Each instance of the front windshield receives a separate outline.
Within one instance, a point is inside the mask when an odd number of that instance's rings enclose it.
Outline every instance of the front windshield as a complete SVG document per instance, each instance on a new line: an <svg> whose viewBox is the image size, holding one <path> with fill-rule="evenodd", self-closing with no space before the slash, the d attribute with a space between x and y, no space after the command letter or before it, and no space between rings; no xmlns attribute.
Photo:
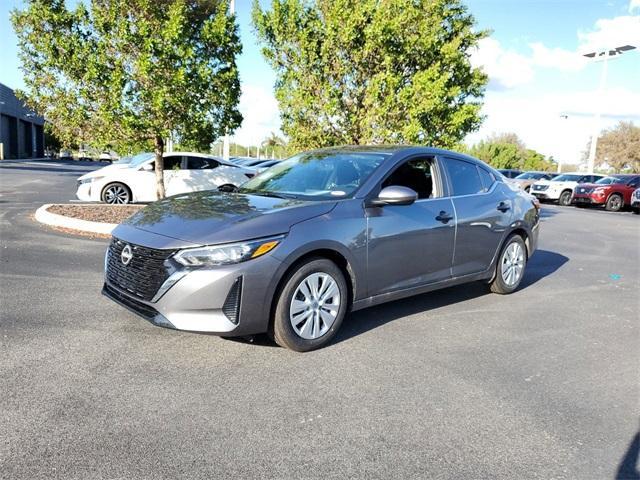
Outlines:
<svg viewBox="0 0 640 480"><path fill-rule="evenodd" d="M611 177L605 177L595 182L597 184L603 185L616 184L624 184L626 179L617 177L613 177L609 176Z"/></svg>
<svg viewBox="0 0 640 480"><path fill-rule="evenodd" d="M564 174L556 177L551 180L551 181L560 182L564 181L569 182L576 182L582 177L581 175L569 174Z"/></svg>
<svg viewBox="0 0 640 480"><path fill-rule="evenodd" d="M136 168L140 166L141 164L154 157L154 154L151 152L143 152L133 156L129 165L130 168Z"/></svg>
<svg viewBox="0 0 640 480"><path fill-rule="evenodd" d="M128 164L132 161L133 157L133 156L128 155L130 156L125 156L114 162L112 163L115 164Z"/></svg>
<svg viewBox="0 0 640 480"><path fill-rule="evenodd" d="M257 194L276 197L312 199L316 200L346 198L353 194L357 189L380 164L383 160L392 154L386 153L376 153L344 152L334 153L312 152L300 154L280 162L242 185L239 191L243 193Z"/></svg>
<svg viewBox="0 0 640 480"><path fill-rule="evenodd" d="M540 179L544 177L545 175L544 173L530 172L525 172L514 178L517 179L523 180L534 179Z"/></svg>

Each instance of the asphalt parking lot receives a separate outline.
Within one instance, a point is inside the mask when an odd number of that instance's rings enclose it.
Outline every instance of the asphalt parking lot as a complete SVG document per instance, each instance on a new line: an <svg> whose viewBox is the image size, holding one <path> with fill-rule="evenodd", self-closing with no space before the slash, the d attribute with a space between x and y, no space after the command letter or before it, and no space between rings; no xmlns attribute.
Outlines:
<svg viewBox="0 0 640 480"><path fill-rule="evenodd" d="M539 250L530 261L522 288L511 296L491 295L479 284L456 287L358 312L348 317L336 342L321 351L298 355L260 339L255 344L157 328L101 296L103 254L108 241L67 236L35 223L30 216L40 204L72 200L76 177L96 165L49 162L1 162L0 173L0 478L263 478L560 478L575 479L638 478L638 421L640 393L640 217L632 214L544 206Z"/></svg>

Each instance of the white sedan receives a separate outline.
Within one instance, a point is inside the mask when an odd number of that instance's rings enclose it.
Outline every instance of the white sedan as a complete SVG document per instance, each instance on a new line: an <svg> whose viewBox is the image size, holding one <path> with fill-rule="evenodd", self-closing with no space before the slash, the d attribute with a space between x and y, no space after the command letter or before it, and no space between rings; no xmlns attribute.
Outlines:
<svg viewBox="0 0 640 480"><path fill-rule="evenodd" d="M153 153L142 153L137 155L128 163L117 163L86 174L78 178L77 198L83 201L100 201L112 204L124 204L132 202L148 202L157 200ZM216 189L221 186L238 187L254 175L254 169L244 168L210 155L186 152L164 153L164 177L166 196L195 191Z"/></svg>

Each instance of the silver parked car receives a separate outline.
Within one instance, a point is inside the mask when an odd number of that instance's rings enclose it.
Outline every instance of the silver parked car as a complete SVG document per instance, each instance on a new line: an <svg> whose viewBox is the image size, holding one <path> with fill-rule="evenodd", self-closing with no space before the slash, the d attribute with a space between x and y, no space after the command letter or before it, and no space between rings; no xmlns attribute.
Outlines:
<svg viewBox="0 0 640 480"><path fill-rule="evenodd" d="M157 325L189 331L211 332L226 336L247 336L268 332L279 345L303 352L324 346L335 336L346 314L354 310L466 282L486 281L494 293L512 293L522 280L526 263L538 244L539 206L535 198L504 183L504 177L482 162L468 156L438 149L414 147L343 147L303 153L276 164L232 192L209 191L178 195L149 205L115 229L106 256L104 294Z"/></svg>

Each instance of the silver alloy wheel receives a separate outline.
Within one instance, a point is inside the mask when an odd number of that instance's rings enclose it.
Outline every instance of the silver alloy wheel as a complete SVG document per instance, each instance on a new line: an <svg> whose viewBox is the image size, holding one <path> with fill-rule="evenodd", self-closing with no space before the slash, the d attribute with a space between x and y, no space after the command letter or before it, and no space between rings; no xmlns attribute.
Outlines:
<svg viewBox="0 0 640 480"><path fill-rule="evenodd" d="M113 185L106 188L104 196L106 203L113 204L125 204L129 203L129 194L127 190L123 186L119 185Z"/></svg>
<svg viewBox="0 0 640 480"><path fill-rule="evenodd" d="M513 242L508 245L503 254L501 264L501 272L503 280L507 286L511 287L517 284L523 274L524 268L524 251L520 243L516 242Z"/></svg>
<svg viewBox="0 0 640 480"><path fill-rule="evenodd" d="M333 277L326 273L313 273L305 278L297 287L293 296L289 310L290 322L296 334L305 339L310 340L316 339L326 334L334 323L338 314L341 300L338 284Z"/></svg>

